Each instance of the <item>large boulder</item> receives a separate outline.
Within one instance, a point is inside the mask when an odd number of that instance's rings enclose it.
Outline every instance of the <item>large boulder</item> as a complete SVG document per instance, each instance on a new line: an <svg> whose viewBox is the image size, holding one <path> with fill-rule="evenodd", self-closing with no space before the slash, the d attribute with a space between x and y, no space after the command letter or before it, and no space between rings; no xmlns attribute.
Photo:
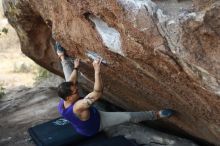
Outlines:
<svg viewBox="0 0 220 146"><path fill-rule="evenodd" d="M22 51L40 65L57 74L62 75L62 71L59 64L59 60L56 55L53 49L52 32L55 39L60 42L70 56L80 58L82 62L80 70L82 79L81 82L84 87L89 89L93 80L93 69L88 60L95 53L103 58L105 63L102 68L102 76L105 87L105 91L106 99L111 102L126 109L135 111L142 110L158 110L162 108L173 108L179 113L168 121L190 134L196 137L204 139L212 143L220 144L220 104L219 100L220 96L220 17L220 1L195 0L191 1L185 0L169 0L165 1L137 0L64 0L60 1L48 0L4 0L3 3L5 14L11 24L16 30L20 39Z"/></svg>

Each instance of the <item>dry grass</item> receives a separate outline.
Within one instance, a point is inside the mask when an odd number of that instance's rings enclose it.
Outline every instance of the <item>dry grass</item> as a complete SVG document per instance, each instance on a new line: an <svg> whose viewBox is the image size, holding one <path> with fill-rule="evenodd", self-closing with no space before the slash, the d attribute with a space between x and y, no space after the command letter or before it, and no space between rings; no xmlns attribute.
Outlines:
<svg viewBox="0 0 220 146"><path fill-rule="evenodd" d="M15 33L11 31L13 29L9 29L9 34L4 36L1 36L0 39L0 44L4 43L3 42L7 44L5 45L1 45L0 52L1 63L0 64L0 74L1 74L0 78L0 82L3 86L4 88L9 89L7 88L12 88L15 86L22 86L20 85L28 86L32 86L34 82L34 74L31 70L29 71L23 71L21 70L22 64L26 64L26 68L30 68L35 65L36 67L35 63L24 55L22 53L20 49L20 45ZM11 33L15 35L12 37L11 36ZM11 37L12 38L9 38L7 37ZM21 69L20 70L20 71L17 70ZM10 41L13 40L15 41Z"/></svg>
<svg viewBox="0 0 220 146"><path fill-rule="evenodd" d="M13 89L15 87L22 86L26 86L30 87L35 85L33 84L38 80L44 75L48 75L48 73L36 64L22 53L20 47L20 43L16 33L14 29L7 23L7 19L3 16L2 4L2 0L0 0L0 31L4 28L8 29L8 34L2 33L1 32L0 39L0 84L1 89L7 90ZM1 91L4 92L3 90Z"/></svg>
<svg viewBox="0 0 220 146"><path fill-rule="evenodd" d="M16 33L13 28L9 25L3 26L9 29L7 36L6 34L0 36L0 81L1 87L6 88L4 89L9 90L15 87L20 86L26 86L30 87L33 86L37 78L37 77L42 70L39 66L35 64L32 60L25 56L21 51L20 47L19 40ZM0 21L2 20L1 18ZM0 28L1 30L1 25Z"/></svg>
<svg viewBox="0 0 220 146"><path fill-rule="evenodd" d="M31 87L36 85L40 83L42 79L44 79L43 80L51 75L48 71L42 68L22 53L20 47L20 42L18 38L17 34L13 28L7 23L7 19L3 16L2 8L1 4L2 0L0 0L0 29L1 31L4 27L8 30L8 34L2 33L1 32L0 39L0 87L1 91L0 92L3 93L8 91L16 87L22 86Z"/></svg>
<svg viewBox="0 0 220 146"><path fill-rule="evenodd" d="M31 87L36 85L41 84L42 80L44 80L49 77L51 77L52 74L38 65L22 53L20 47L20 43L17 34L13 28L7 23L7 19L3 16L2 4L2 0L0 0L0 29L1 31L4 27L8 30L8 34L2 33L1 32L0 39L0 88L2 93L6 92L16 87L22 86Z"/></svg>

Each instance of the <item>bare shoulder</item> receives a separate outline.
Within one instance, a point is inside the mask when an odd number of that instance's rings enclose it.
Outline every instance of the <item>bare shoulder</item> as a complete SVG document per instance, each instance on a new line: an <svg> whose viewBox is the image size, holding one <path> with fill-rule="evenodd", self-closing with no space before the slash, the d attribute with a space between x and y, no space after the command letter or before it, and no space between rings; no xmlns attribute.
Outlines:
<svg viewBox="0 0 220 146"><path fill-rule="evenodd" d="M81 100L76 101L73 107L73 111L74 113L82 111L82 108L81 107L83 103L83 99L79 99Z"/></svg>
<svg viewBox="0 0 220 146"><path fill-rule="evenodd" d="M98 96L96 92L91 92L82 99L78 100L75 104L73 108L73 112L76 113L80 113L86 110L88 110L88 108L90 108L95 101L96 101L97 97Z"/></svg>

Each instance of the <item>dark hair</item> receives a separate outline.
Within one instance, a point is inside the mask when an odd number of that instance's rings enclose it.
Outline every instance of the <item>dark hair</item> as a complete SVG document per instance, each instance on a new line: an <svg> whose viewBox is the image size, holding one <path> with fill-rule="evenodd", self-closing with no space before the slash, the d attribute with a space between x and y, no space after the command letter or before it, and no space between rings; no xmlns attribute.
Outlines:
<svg viewBox="0 0 220 146"><path fill-rule="evenodd" d="M64 82L62 83L58 86L58 91L57 92L59 97L60 97L65 100L66 100L66 98L72 94L72 92L71 87L76 85L73 84L73 82Z"/></svg>

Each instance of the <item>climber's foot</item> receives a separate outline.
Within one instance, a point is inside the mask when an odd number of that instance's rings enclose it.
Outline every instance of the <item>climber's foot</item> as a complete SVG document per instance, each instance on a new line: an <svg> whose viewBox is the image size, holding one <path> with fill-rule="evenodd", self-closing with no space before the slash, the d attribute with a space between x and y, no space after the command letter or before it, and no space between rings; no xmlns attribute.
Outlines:
<svg viewBox="0 0 220 146"><path fill-rule="evenodd" d="M63 60L65 56L65 51L63 47L57 42L56 42L55 46L55 50L58 56L61 60Z"/></svg>
<svg viewBox="0 0 220 146"><path fill-rule="evenodd" d="M158 110L157 117L160 118L169 118L170 117L174 114L174 110L170 109L164 109L159 111Z"/></svg>
<svg viewBox="0 0 220 146"><path fill-rule="evenodd" d="M57 52L58 57L62 60L66 59L65 58L65 57L64 53L61 53Z"/></svg>

